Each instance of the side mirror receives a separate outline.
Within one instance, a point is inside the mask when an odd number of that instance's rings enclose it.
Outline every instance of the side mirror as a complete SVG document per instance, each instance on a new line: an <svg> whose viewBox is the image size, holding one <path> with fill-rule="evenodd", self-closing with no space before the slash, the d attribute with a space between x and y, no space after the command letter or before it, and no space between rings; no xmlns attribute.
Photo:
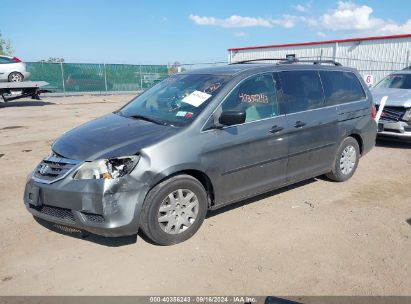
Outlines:
<svg viewBox="0 0 411 304"><path fill-rule="evenodd" d="M223 125L228 126L245 123L246 117L246 113L241 111L224 111L219 118L219 123Z"/></svg>

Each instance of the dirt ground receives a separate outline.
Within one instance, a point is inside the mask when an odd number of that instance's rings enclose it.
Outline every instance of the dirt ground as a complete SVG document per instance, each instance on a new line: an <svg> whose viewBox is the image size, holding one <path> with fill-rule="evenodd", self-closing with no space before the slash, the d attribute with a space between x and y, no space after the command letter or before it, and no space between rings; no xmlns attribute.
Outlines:
<svg viewBox="0 0 411 304"><path fill-rule="evenodd" d="M50 226L38 224L25 209L22 199L26 176L50 150L50 145L59 135L75 126L118 108L132 97L122 96L47 97L40 101L18 101L0 105L0 205L2 209L0 220L0 295L225 295L229 294L256 295L411 295L411 145L387 141L379 141L376 148L362 158L355 176L346 183L334 183L322 178L314 179L210 213L203 225L193 238L181 244L169 247L153 246L140 237L106 238L91 235L87 237L50 230Z"/></svg>

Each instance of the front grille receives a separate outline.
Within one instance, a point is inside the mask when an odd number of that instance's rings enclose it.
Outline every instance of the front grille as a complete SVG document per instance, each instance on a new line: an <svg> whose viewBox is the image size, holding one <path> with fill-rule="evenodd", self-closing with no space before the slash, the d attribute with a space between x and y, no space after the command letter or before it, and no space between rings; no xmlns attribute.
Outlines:
<svg viewBox="0 0 411 304"><path fill-rule="evenodd" d="M402 121L403 116L405 115L406 109L402 107L385 106L382 112L381 116L381 120L389 121L391 122L395 122ZM378 111L378 107L377 105L377 109Z"/></svg>
<svg viewBox="0 0 411 304"><path fill-rule="evenodd" d="M67 159L60 156L56 154L54 154L43 160L36 168L34 172L34 177L39 179L48 183L56 181L62 178L72 170L79 162L79 161Z"/></svg>
<svg viewBox="0 0 411 304"><path fill-rule="evenodd" d="M86 213L83 212L83 213L85 216L87 220L87 221L97 223L103 223L105 222L105 218L101 215L96 214Z"/></svg>
<svg viewBox="0 0 411 304"><path fill-rule="evenodd" d="M30 208L31 208L43 214L60 219L71 222L75 222L75 219L71 210L69 209L52 206L46 205L39 206L35 206L30 204Z"/></svg>

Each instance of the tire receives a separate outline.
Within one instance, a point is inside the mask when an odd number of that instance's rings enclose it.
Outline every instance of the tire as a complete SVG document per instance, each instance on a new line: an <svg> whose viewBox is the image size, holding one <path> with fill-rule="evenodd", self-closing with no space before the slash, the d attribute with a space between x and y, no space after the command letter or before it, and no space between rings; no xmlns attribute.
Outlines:
<svg viewBox="0 0 411 304"><path fill-rule="evenodd" d="M21 73L17 72L13 72L9 74L8 79L9 82L22 82L24 80L24 76Z"/></svg>
<svg viewBox="0 0 411 304"><path fill-rule="evenodd" d="M195 234L203 222L207 211L207 194L202 184L196 179L188 175L177 175L166 180L160 183L150 190L143 204L140 221L140 227L142 231L149 240L158 245L173 245L185 241Z"/></svg>
<svg viewBox="0 0 411 304"><path fill-rule="evenodd" d="M357 140L352 137L348 137L343 140L340 146L336 155L335 161L333 165L332 171L325 175L330 179L339 182L345 181L352 177L356 170L359 162L360 155L360 151L359 146Z"/></svg>

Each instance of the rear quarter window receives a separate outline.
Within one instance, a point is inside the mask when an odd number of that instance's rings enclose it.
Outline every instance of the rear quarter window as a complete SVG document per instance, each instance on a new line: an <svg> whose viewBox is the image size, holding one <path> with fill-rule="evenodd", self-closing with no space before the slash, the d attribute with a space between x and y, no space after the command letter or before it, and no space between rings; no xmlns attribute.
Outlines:
<svg viewBox="0 0 411 304"><path fill-rule="evenodd" d="M336 105L360 100L365 99L366 95L362 86L360 82L355 74L351 72L335 71L321 71L320 74L324 89L326 100L327 105Z"/></svg>
<svg viewBox="0 0 411 304"><path fill-rule="evenodd" d="M0 64L6 64L11 62L10 59L4 57L0 57Z"/></svg>

